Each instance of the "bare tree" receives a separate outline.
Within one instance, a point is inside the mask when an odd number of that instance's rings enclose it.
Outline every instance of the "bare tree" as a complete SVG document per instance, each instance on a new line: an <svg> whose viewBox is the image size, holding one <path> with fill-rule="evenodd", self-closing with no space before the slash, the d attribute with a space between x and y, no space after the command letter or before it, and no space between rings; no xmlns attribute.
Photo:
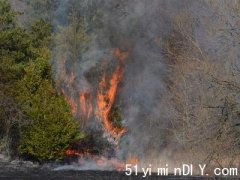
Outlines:
<svg viewBox="0 0 240 180"><path fill-rule="evenodd" d="M172 105L174 114L173 117L171 130L177 140L187 152L193 156L193 160L216 163L220 165L230 165L236 162L240 154L240 141L239 137L240 133L240 101L239 97L240 77L240 72L238 67L238 63L236 59L231 58L231 63L226 59L222 59L218 61L214 61L204 52L193 34L195 20L185 12L184 12L176 18L172 35L167 39L165 48L168 59L168 64L171 71L167 80L169 91L169 100Z"/></svg>

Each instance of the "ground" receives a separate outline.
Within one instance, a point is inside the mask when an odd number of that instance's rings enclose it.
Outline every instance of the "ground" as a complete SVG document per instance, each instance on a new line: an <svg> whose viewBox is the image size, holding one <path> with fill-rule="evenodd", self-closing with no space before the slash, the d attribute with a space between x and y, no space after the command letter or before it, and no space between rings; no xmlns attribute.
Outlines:
<svg viewBox="0 0 240 180"><path fill-rule="evenodd" d="M0 161L0 180L2 179L15 180L29 180L27 179L32 180L32 179L37 180L43 180L41 179L50 180L69 180L67 179L76 180L131 180L143 180L172 179L170 180L179 179L200 179L199 177L180 177L172 176L164 177L160 177L155 174L151 176L144 178L143 178L141 173L137 176L126 176L124 172L110 171L97 171L91 170L85 171L87 170L81 171L70 171L72 170L64 171L54 171L46 165L42 166L40 166L33 164L29 162L24 162L20 163L17 161L8 162L6 161ZM202 179L217 179L213 178L200 178ZM221 178L217 178L218 179L222 179Z"/></svg>

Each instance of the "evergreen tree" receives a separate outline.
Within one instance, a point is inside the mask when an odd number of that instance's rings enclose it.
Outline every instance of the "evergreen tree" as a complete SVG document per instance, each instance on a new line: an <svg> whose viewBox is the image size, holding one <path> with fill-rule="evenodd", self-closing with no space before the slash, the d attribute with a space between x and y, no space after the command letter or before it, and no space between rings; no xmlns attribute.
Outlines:
<svg viewBox="0 0 240 180"><path fill-rule="evenodd" d="M51 56L49 47L51 40L51 26L42 20L37 21L32 27L30 31L25 30L16 24L15 19L20 13L14 12L8 2L4 0L0 2L0 92L0 121L1 125L0 130L0 151L14 148L16 152L27 156L31 156L39 160L54 160L63 158L65 150L74 142L80 140L83 136L79 128L79 123L73 119L65 99L58 94L54 87L52 79L50 62Z"/></svg>

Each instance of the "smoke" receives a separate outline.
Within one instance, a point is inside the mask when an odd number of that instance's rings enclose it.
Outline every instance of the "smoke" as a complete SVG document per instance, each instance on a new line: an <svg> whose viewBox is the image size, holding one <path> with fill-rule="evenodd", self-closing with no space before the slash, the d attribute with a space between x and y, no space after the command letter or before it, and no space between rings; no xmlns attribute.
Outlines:
<svg viewBox="0 0 240 180"><path fill-rule="evenodd" d="M54 23L56 32L59 26L65 27L71 24L72 19L68 17L75 12L76 16L80 18L85 26L85 31L90 40L86 43L79 42L83 51L79 49L75 58L72 58L73 49L66 49L56 46L53 63L55 70L55 76L58 86L66 91L66 95L76 100L75 105L77 110L76 117L80 118L79 92L86 91L91 93L93 106L96 106L96 94L99 82L104 68L109 72L113 72L116 65L116 58L113 57L112 52L115 47L130 53L125 62L124 76L118 91L117 104L120 108L123 116L123 124L128 131L120 141L117 156L122 159L126 159L130 155L139 157L141 162L146 163L150 163L156 161L176 161L175 157L178 151L181 152L181 149L174 138L167 129L171 126L172 110L168 104L166 96L167 90L164 78L169 72L163 52L163 46L164 40L173 30L172 22L175 17L182 12L186 12L199 23L193 27L195 38L204 46L206 51L211 53L214 49L216 43L216 39L210 39L208 35L204 30L205 25L201 22L207 19L208 15L213 18L214 10L210 10L205 3L201 1L175 0L115 0L108 1L102 0L84 0L80 1L72 0L63 0L59 2ZM102 127L100 123L93 114L88 121L88 125L86 129L92 129ZM73 78L70 73L74 74Z"/></svg>
<svg viewBox="0 0 240 180"><path fill-rule="evenodd" d="M125 63L124 76L118 91L117 105L120 107L123 117L123 124L128 130L120 142L117 154L121 159L127 159L129 155L139 157L141 162L149 162L153 161L153 157L159 157L163 154L166 161L173 156L171 152L165 153L167 149L173 151L176 149L170 145L174 142L169 136L168 127L170 126L171 114L166 105L165 98L166 88L163 82L164 77L168 72L167 68L164 64L164 58L162 48L163 39L171 32L171 20L182 10L186 8L186 5L190 6L189 1L157 1L159 0L123 1L116 0L108 1L95 1L89 0L81 1L68 0L70 1L60 1L58 8L56 12L55 29L59 26L66 26L71 24L71 19L68 17L74 12L83 19L90 41L83 46L85 50L80 53L75 60L71 58L71 50L62 51L58 46L55 51L54 64L56 71L56 80L59 86L65 90L67 95L76 100L75 105L78 112L80 105L78 101L80 91L88 91L93 94L96 93L102 69L102 64L109 69L114 69L116 59L112 55L112 49L117 48L130 53ZM93 115L89 121L88 129L99 128L99 123ZM96 95L93 99L94 107L96 104ZM81 116L76 112L76 118ZM72 72L75 77L70 77ZM66 72L62 72L64 68Z"/></svg>

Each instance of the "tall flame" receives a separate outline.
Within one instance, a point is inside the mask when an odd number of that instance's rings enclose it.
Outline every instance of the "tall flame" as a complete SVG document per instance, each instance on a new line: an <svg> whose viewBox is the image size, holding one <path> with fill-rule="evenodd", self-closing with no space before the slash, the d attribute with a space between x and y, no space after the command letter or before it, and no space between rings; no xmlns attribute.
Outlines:
<svg viewBox="0 0 240 180"><path fill-rule="evenodd" d="M114 55L120 62L117 67L115 71L112 75L108 84L107 81L106 74L104 73L101 81L99 85L98 94L98 102L97 100L98 109L97 114L102 121L105 129L106 131L111 133L114 137L118 137L119 138L126 132L126 128L122 128L114 127L113 123L110 118L110 114L113 106L115 102L118 89L118 88L123 76L123 64L124 60L128 57L128 53L124 52L119 49L115 49L113 53Z"/></svg>
<svg viewBox="0 0 240 180"><path fill-rule="evenodd" d="M97 98L96 109L94 109L95 114L101 121L103 125L105 132L107 132L113 137L118 139L122 137L122 135L126 132L126 128L122 127L117 127L113 122L111 115L116 101L119 85L121 83L124 73L124 61L128 56L128 52L125 52L119 49L115 49L113 52L113 56L118 59L118 63L116 68L114 72L108 78L104 72L98 87L97 94ZM80 115L82 123L82 127L84 127L85 121L90 119L92 115L93 110L92 97L95 97L88 91L84 90L79 92L79 98L73 98L77 95L71 94L75 96L69 96L62 88L62 92L66 98L71 108L73 115ZM101 156L95 155L89 150L84 148L81 150L68 149L65 153L69 156L77 156L83 158L87 156L90 157L97 162L100 166L106 162L111 163L113 167L119 170L123 169L125 163L117 159L113 159L109 160ZM67 79L67 84L66 88L70 88L74 86L75 80L75 76L73 70L69 75Z"/></svg>
<svg viewBox="0 0 240 180"><path fill-rule="evenodd" d="M97 101L96 114L103 124L105 131L110 133L113 137L118 138L122 137L122 135L126 132L126 128L121 128L115 127L111 119L110 115L117 97L118 89L124 74L124 60L128 57L128 53L124 52L119 49L115 49L113 54L119 61L119 62L115 70L108 79L104 72L98 87L97 94ZM123 171L126 164L137 164L140 162L138 158L134 156L130 156L124 161L120 160L116 158L111 158L109 159L105 157L100 155L94 154L88 149L76 150L72 149L68 149L65 153L69 156L77 156L81 159L87 158L89 157L96 162L99 167L104 169L109 166L119 171ZM85 119L89 119L91 115L93 110L92 105L91 95L89 91L84 91L79 93L80 111L83 124ZM76 108L75 103L72 103L72 100L68 100L71 107L74 112ZM70 82L72 82L74 76L71 74L70 78Z"/></svg>
<svg viewBox="0 0 240 180"><path fill-rule="evenodd" d="M117 59L121 61L121 63L124 63L127 58L129 55L129 53L127 52L125 52L118 48L116 48L113 53L113 54Z"/></svg>

